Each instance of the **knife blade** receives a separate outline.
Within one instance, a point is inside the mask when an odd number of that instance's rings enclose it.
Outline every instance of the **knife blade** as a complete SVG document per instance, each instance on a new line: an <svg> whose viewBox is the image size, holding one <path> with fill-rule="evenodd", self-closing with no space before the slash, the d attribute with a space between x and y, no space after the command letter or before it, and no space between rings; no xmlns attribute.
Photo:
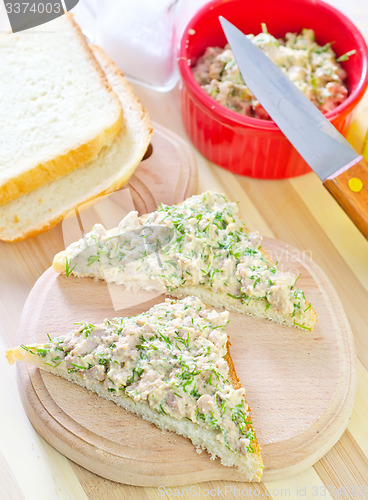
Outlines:
<svg viewBox="0 0 368 500"><path fill-rule="evenodd" d="M219 16L220 22L233 53L241 74L245 83L292 144L323 182L325 187L341 206L364 236L368 239L368 165L364 158L355 151L347 141L318 109L248 37L223 17Z"/></svg>

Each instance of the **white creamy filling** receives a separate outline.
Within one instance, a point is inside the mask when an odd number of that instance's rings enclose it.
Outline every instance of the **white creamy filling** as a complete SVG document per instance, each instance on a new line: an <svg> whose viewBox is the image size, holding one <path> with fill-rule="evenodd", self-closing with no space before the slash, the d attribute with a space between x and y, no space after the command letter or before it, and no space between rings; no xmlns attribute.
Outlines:
<svg viewBox="0 0 368 500"><path fill-rule="evenodd" d="M53 339L37 352L50 367L63 363L68 371L78 373L80 377L104 384L105 389L115 395L119 395L120 391L135 401L145 401L156 411L176 419L186 418L199 425L216 431L218 440L237 454L253 453L254 434L251 425L248 407L244 401L244 388L234 389L229 379L229 367L225 359L227 352L227 335L224 329L228 322L228 313L208 309L198 298L188 297L179 301L168 300L153 307L147 312L133 317L108 319L101 325L82 324L66 336Z"/></svg>
<svg viewBox="0 0 368 500"><path fill-rule="evenodd" d="M329 44L321 46L316 43L313 30L303 29L301 33L287 33L284 39L277 39L266 31L255 35L247 35L285 74L322 112L327 112L333 109L346 99L348 91L344 83L346 72L336 60L336 56ZM248 116L266 119L270 117L245 85L229 45L223 48L209 46L193 68L193 73L197 81L207 93L217 101L228 108Z"/></svg>
<svg viewBox="0 0 368 500"><path fill-rule="evenodd" d="M234 297L245 303L251 299L266 300L267 306L284 314L296 315L307 307L304 295L295 285L297 278L270 265L260 247L261 239L259 233L248 233L238 214L237 204L227 201L222 194L208 192L188 199L182 206L162 206L150 215L142 225L136 212L130 212L113 232L105 230L100 224L96 224L92 231L68 248L68 265L76 275L90 275L130 287L136 285L142 288L169 292L181 286L205 286L215 292Z"/></svg>

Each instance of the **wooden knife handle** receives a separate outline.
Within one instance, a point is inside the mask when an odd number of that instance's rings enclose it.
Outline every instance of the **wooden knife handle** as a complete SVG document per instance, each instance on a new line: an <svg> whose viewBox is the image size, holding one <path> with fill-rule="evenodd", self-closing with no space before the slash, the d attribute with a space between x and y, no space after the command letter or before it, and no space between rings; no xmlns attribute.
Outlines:
<svg viewBox="0 0 368 500"><path fill-rule="evenodd" d="M357 163L331 178L326 179L323 184L340 205L363 235L368 239L368 164L362 157Z"/></svg>

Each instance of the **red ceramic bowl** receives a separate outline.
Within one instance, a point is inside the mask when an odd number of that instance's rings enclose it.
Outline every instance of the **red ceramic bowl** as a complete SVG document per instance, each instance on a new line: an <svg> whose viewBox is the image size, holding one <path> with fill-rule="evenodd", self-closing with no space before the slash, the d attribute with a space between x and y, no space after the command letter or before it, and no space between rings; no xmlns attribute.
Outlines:
<svg viewBox="0 0 368 500"><path fill-rule="evenodd" d="M351 21L338 10L320 0L265 0L254 2L242 0L213 0L202 7L190 21L184 31L179 48L178 62L182 80L181 96L183 121L189 137L202 154L213 162L238 174L260 178L277 179L297 176L311 171L309 167L282 133L274 122L243 116L222 106L210 97L199 85L194 78L191 68L208 46L225 46L226 39L218 19L219 14L223 16L244 32L256 34L261 31L261 22L265 22L270 33L281 39L287 31L300 32L303 27L315 30L316 40L320 45L334 41L333 50L339 56L354 48L357 52L342 64L347 73L348 99L325 115L341 133L345 135L351 122L356 106L363 96L368 84L368 49L363 37Z"/></svg>

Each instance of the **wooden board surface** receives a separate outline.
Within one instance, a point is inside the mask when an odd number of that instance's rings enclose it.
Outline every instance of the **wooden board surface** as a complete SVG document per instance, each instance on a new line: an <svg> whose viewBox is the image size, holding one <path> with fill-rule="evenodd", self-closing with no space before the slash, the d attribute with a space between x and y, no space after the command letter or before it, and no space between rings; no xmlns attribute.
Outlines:
<svg viewBox="0 0 368 500"><path fill-rule="evenodd" d="M313 333L233 313L228 329L231 341L231 351L236 369L252 411L253 420L262 449L265 465L264 480L280 479L300 472L320 459L339 439L346 427L353 407L356 381L354 352L351 331L336 293L322 271L306 255L276 240L266 239L266 245L273 259L279 261L279 267L303 274L299 283L316 309L319 320ZM28 415L34 427L49 443L70 459L101 476L124 483L147 486L178 485L217 479L242 481L242 476L237 470L222 466L218 460L211 461L206 451L199 455L189 441L172 433L163 433L152 425L80 387L47 373L20 365L18 370L22 399ZM19 327L18 343L31 343L48 340L46 334L58 335L72 328L75 321L101 322L106 317L135 314L162 300L163 296L136 297L132 303L131 294L125 294L123 287L85 279L60 276L50 269L43 274L34 287L26 303ZM118 307L115 297L119 296Z"/></svg>
<svg viewBox="0 0 368 500"><path fill-rule="evenodd" d="M179 202L194 193L196 189L197 179L196 161L193 153L188 147L186 142L168 129L153 122L154 129L154 133L150 148L141 164L128 184L131 189L136 200L140 200L141 205L138 207L144 212L155 210L160 202L171 204Z"/></svg>

